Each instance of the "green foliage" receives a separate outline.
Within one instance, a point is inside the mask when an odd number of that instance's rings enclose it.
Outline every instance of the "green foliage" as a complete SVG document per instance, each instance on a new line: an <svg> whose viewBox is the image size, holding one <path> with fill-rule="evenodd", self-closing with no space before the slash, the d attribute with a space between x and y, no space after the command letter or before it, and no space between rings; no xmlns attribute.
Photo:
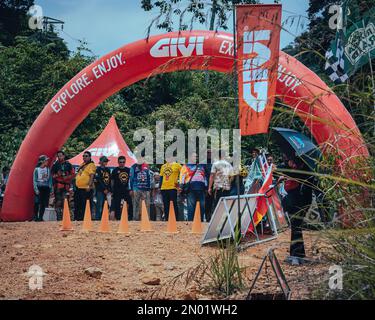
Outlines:
<svg viewBox="0 0 375 320"><path fill-rule="evenodd" d="M79 54L75 54L70 57L62 53L67 51L66 45L56 54L55 42L61 45L62 41L52 41L49 45L45 45L40 41L26 37L17 36L14 41L14 46L0 48L0 107L2 111L0 114L0 141L9 141L13 134L13 143L2 144L2 149L0 155L0 162L10 164L14 158L15 153L26 133L46 104L57 92L64 84L90 63L91 60Z"/></svg>
<svg viewBox="0 0 375 320"><path fill-rule="evenodd" d="M1 146L0 151L0 167L8 166L10 167L17 152L27 132L27 129L20 129L16 127L14 128L9 128L7 131L0 135Z"/></svg>
<svg viewBox="0 0 375 320"><path fill-rule="evenodd" d="M86 65L87 61L78 57L74 57L68 60L62 59L57 59L56 55L50 51L49 47L42 46L35 42L31 42L24 38L16 38L16 46L3 49L0 52L0 82L2 85L0 88L0 101L3 112L1 113L0 120L2 124L1 130L6 130L13 127L28 128L33 122L44 106L68 80L72 77Z"/></svg>

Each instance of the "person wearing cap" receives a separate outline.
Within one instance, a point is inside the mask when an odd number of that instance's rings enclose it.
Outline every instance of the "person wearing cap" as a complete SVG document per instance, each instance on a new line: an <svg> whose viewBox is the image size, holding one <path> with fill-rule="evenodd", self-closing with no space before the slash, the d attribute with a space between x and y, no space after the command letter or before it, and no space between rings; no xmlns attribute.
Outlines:
<svg viewBox="0 0 375 320"><path fill-rule="evenodd" d="M83 220L86 207L86 200L92 200L94 185L94 178L96 171L96 167L94 163L91 159L91 154L89 151L85 151L83 155L83 163L79 166L76 177L75 182L76 189L74 195L74 203L75 207L74 214L74 219L77 221L81 221Z"/></svg>
<svg viewBox="0 0 375 320"><path fill-rule="evenodd" d="M109 160L106 156L102 156L99 160L100 165L96 170L94 183L95 183L96 200L95 220L101 220L104 203L111 190L111 174L110 170L107 166Z"/></svg>
<svg viewBox="0 0 375 320"><path fill-rule="evenodd" d="M66 157L64 152L60 150L57 153L57 159L54 163L51 169L53 180L53 187L55 199L55 209L58 221L62 220L64 200L69 192L71 188L73 179L75 174L74 169L70 162L66 160Z"/></svg>
<svg viewBox="0 0 375 320"><path fill-rule="evenodd" d="M122 200L126 201L128 212L128 220L133 220L133 206L132 201L129 190L129 185L130 169L125 166L126 162L126 159L123 155L118 158L118 167L113 170L111 176L111 181L112 189L113 193L112 198L111 215L114 215L117 220L121 220L122 208Z"/></svg>
<svg viewBox="0 0 375 320"><path fill-rule="evenodd" d="M153 177L150 169L147 163L145 158L145 154L144 150L137 157L137 162L130 169L130 177L129 181L130 187L130 194L133 199L133 218L138 221L141 220L142 206L142 201L145 201L145 204L149 218L150 218L150 193L152 185L152 181Z"/></svg>
<svg viewBox="0 0 375 320"><path fill-rule="evenodd" d="M35 195L39 200L35 201L36 207L34 211L35 215L34 220L37 221L43 221L43 217L45 209L48 205L50 195L52 188L52 176L50 170L48 166L49 162L49 158L45 155L40 155L38 162L38 166L34 169L33 178L33 184Z"/></svg>

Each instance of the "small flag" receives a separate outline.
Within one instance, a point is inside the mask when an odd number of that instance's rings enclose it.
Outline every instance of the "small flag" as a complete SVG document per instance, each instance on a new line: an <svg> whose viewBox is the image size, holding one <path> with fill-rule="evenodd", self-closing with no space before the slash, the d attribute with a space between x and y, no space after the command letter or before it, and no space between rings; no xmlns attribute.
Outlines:
<svg viewBox="0 0 375 320"><path fill-rule="evenodd" d="M343 83L347 81L349 77L345 71L344 48L341 39L339 35L336 39L336 44L335 48L331 48L327 51L325 56L326 60L325 69L331 80L335 83Z"/></svg>

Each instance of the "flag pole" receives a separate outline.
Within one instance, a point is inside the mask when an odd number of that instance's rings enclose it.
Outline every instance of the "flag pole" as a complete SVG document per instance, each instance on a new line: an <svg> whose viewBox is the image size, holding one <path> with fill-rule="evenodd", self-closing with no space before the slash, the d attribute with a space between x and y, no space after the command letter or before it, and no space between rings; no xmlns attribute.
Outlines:
<svg viewBox="0 0 375 320"><path fill-rule="evenodd" d="M372 84L372 90L373 100L373 104L374 120L375 118L375 88L374 73L373 71L371 58L370 51L369 53L369 60L371 76ZM375 134L375 120L374 122L374 136Z"/></svg>
<svg viewBox="0 0 375 320"><path fill-rule="evenodd" d="M234 64L233 68L234 72L234 89L235 97L234 102L236 110L237 117L235 117L235 128L237 127L239 119L238 100L238 93L237 70L237 52L236 29L236 5L234 0L233 2L232 8L233 24L233 29L234 51ZM236 226L237 230L236 234L238 238L233 240L236 240L236 245L238 245L240 241L241 237L241 223L240 200L240 172L241 160L239 164L238 173L236 176L236 180L237 198L237 224ZM239 159L241 159L242 155L241 149L240 152Z"/></svg>
<svg viewBox="0 0 375 320"><path fill-rule="evenodd" d="M368 56L370 69L371 74L372 88L373 102L373 106L374 118L375 116L375 84L374 75L371 58L370 49L368 52ZM364 20L362 18L363 29L366 30L366 28ZM375 134L375 122L374 124L374 136Z"/></svg>

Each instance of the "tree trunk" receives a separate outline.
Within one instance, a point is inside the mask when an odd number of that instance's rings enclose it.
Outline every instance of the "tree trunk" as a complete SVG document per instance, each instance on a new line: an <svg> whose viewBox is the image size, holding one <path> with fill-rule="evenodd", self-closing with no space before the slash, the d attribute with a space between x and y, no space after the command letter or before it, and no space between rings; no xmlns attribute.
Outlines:
<svg viewBox="0 0 375 320"><path fill-rule="evenodd" d="M213 0L212 3L211 16L209 30L214 30L215 19L216 15L217 7L217 0Z"/></svg>

